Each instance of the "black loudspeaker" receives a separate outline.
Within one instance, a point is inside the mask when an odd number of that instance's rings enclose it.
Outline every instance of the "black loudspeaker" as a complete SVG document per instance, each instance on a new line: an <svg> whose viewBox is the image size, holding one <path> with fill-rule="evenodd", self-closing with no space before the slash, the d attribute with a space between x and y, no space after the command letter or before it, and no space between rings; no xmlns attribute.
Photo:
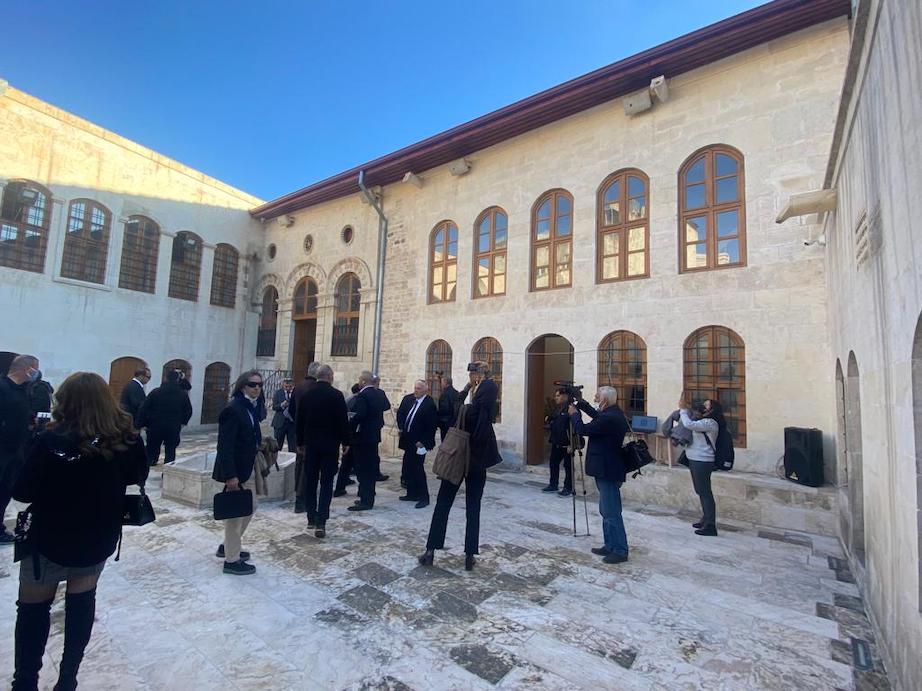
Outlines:
<svg viewBox="0 0 922 691"><path fill-rule="evenodd" d="M807 486L818 487L823 484L823 457L822 434L820 430L812 428L785 427L784 432L784 459L785 477L790 480Z"/></svg>

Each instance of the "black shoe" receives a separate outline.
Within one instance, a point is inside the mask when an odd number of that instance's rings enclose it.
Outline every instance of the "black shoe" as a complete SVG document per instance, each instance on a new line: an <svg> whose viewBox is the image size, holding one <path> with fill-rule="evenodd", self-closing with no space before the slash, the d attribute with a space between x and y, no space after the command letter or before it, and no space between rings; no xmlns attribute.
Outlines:
<svg viewBox="0 0 922 691"><path fill-rule="evenodd" d="M420 509L424 508L428 506L430 502L428 499L423 499L418 501L415 505L415 509Z"/></svg>
<svg viewBox="0 0 922 691"><path fill-rule="evenodd" d="M296 500L294 511L295 514L300 514L305 513L306 510L303 502Z"/></svg>
<svg viewBox="0 0 922 691"><path fill-rule="evenodd" d="M382 474L379 473L376 479L376 482L383 482L388 480L390 476Z"/></svg>
<svg viewBox="0 0 922 691"><path fill-rule="evenodd" d="M325 527L326 526L321 524L316 527L314 534L315 538L325 538L326 534Z"/></svg>
<svg viewBox="0 0 922 691"><path fill-rule="evenodd" d="M338 497L347 495L347 493L345 489L338 489L340 490L335 490L333 494L333 497Z"/></svg>
<svg viewBox="0 0 922 691"><path fill-rule="evenodd" d="M608 548L603 545L602 547L591 548L591 553L601 556L606 556L612 553Z"/></svg>
<svg viewBox="0 0 922 691"><path fill-rule="evenodd" d="M474 554L467 554L465 557L465 565L464 567L466 571L472 571L476 562Z"/></svg>
<svg viewBox="0 0 922 691"><path fill-rule="evenodd" d="M549 484L540 491L549 493L553 492L557 492L558 488L555 486Z"/></svg>
<svg viewBox="0 0 922 691"><path fill-rule="evenodd" d="M614 564L623 563L628 561L628 555L621 555L613 553L610 553L604 557L602 561L607 564Z"/></svg>
<svg viewBox="0 0 922 691"><path fill-rule="evenodd" d="M233 575L250 575L256 573L256 567L246 563L242 560L235 562L224 562L223 573Z"/></svg>
<svg viewBox="0 0 922 691"><path fill-rule="evenodd" d="M404 495L406 496L402 496L398 497L399 501L411 501L415 502L420 500L419 499L415 497L411 497L410 495Z"/></svg>
<svg viewBox="0 0 922 691"><path fill-rule="evenodd" d="M702 522L697 522L692 524L693 528L698 529L702 528L704 525L704 523Z"/></svg>
<svg viewBox="0 0 922 691"><path fill-rule="evenodd" d="M348 507L347 511L355 511L353 512L372 510L373 506L361 503L357 503L352 506Z"/></svg>
<svg viewBox="0 0 922 691"><path fill-rule="evenodd" d="M717 532L716 527L712 526L704 527L695 531L696 534L702 536L717 536Z"/></svg>
<svg viewBox="0 0 922 691"><path fill-rule="evenodd" d="M421 565L425 566L429 566L433 565L434 559L434 550L426 550L423 554L418 556L418 561Z"/></svg>
<svg viewBox="0 0 922 691"><path fill-rule="evenodd" d="M14 535L4 530L0 535L0 544L12 544L15 539Z"/></svg>
<svg viewBox="0 0 922 691"><path fill-rule="evenodd" d="M223 544L220 544L216 552L215 556L219 558L225 558L225 548ZM251 554L247 551L240 551L240 560L245 561L249 561Z"/></svg>
<svg viewBox="0 0 922 691"><path fill-rule="evenodd" d="M564 487L558 494L559 496L564 497L570 496L574 494L574 493L572 489L567 487Z"/></svg>

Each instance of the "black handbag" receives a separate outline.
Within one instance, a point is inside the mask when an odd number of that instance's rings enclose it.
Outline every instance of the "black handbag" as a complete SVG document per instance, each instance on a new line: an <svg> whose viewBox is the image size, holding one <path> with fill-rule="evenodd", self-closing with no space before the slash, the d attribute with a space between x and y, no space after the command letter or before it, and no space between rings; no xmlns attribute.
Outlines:
<svg viewBox="0 0 922 691"><path fill-rule="evenodd" d="M253 511L253 495L251 490L247 489L242 489L235 491L227 491L226 489L215 495L213 501L214 516L215 520L224 520L252 515Z"/></svg>
<svg viewBox="0 0 922 691"><path fill-rule="evenodd" d="M33 536L30 532L34 516L31 506L18 513L14 533L14 556L13 561L18 562L34 554L34 543Z"/></svg>
<svg viewBox="0 0 922 691"><path fill-rule="evenodd" d="M632 474L632 478L636 478L642 474L641 469L648 465L654 464L655 460L651 453L645 440L637 438L631 427L626 415L624 417L627 424L632 440L623 446L624 460L626 474Z"/></svg>
<svg viewBox="0 0 922 691"><path fill-rule="evenodd" d="M123 500L122 525L135 526L142 526L155 521L156 517L152 504L149 498L142 487L138 495L124 495Z"/></svg>

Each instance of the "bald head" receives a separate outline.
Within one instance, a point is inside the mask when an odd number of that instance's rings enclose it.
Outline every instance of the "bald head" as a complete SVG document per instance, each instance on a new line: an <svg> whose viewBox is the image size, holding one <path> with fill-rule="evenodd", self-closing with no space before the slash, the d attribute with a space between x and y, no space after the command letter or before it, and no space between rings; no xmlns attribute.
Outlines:
<svg viewBox="0 0 922 691"><path fill-rule="evenodd" d="M32 372L38 372L39 366L39 362L38 358L32 355L22 354L15 357L10 364L8 372L8 377L16 383L21 384L29 380L32 376Z"/></svg>

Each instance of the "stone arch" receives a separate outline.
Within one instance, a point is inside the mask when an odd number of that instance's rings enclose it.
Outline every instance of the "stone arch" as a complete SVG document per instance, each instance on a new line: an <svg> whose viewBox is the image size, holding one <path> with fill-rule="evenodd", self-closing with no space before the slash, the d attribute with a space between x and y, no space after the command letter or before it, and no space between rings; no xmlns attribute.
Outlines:
<svg viewBox="0 0 922 691"><path fill-rule="evenodd" d="M304 277L310 276L317 284L318 288L318 292L324 292L326 287L327 277L323 269L318 265L312 262L304 262L293 269L289 274L284 286L284 291L279 288L280 300L290 300L297 285Z"/></svg>
<svg viewBox="0 0 922 691"><path fill-rule="evenodd" d="M254 287L253 298L253 302L261 306L264 292L270 286L274 287L279 295L279 299L282 299L287 284L285 280L277 274L273 273L269 273L261 276Z"/></svg>
<svg viewBox="0 0 922 691"><path fill-rule="evenodd" d="M860 372L854 352L849 352L846 376L846 430L849 508L851 516L851 528L849 536L849 552L864 565L865 559L865 535L866 531L864 513L862 427L860 381Z"/></svg>
<svg viewBox="0 0 922 691"><path fill-rule="evenodd" d="M346 273L353 273L358 277L363 289L367 289L372 287L372 276L368 266L362 259L355 257L350 257L340 261L332 267L328 274L328 282L329 286L334 287L339 279ZM318 286L322 293L324 288Z"/></svg>

